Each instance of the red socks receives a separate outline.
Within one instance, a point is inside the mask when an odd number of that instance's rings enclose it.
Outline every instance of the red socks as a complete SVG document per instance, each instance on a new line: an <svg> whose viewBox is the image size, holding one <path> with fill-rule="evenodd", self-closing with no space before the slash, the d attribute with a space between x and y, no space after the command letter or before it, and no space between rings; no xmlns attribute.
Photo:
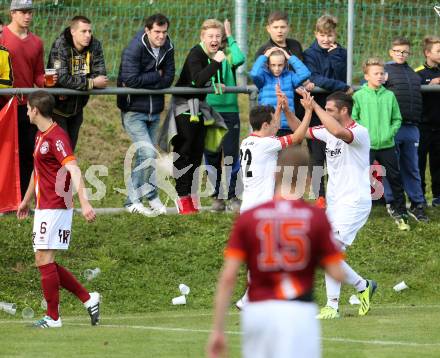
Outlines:
<svg viewBox="0 0 440 358"><path fill-rule="evenodd" d="M58 273L59 278L59 282L61 286L72 293L80 299L84 303L89 300L90 296L88 292L77 280L73 275L73 274L66 269L60 265L56 263L53 264L56 265L56 269Z"/></svg>
<svg viewBox="0 0 440 358"><path fill-rule="evenodd" d="M50 263L38 267L41 275L41 283L44 297L47 302L47 315L51 317L54 320L58 320L59 316L58 308L59 304L59 289L60 281L58 273L56 263Z"/></svg>
<svg viewBox="0 0 440 358"><path fill-rule="evenodd" d="M50 263L38 267L41 277L41 284L44 296L47 303L47 315L51 317L54 320L58 320L59 316L58 307L59 309L59 289L60 285L78 297L83 303L90 299L90 296L88 292L76 279L68 270L56 263Z"/></svg>

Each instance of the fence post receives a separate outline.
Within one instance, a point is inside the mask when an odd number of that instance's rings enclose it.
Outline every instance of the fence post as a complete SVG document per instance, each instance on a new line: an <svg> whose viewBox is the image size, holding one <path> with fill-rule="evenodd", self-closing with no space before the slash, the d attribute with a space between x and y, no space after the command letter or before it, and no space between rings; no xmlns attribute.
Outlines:
<svg viewBox="0 0 440 358"><path fill-rule="evenodd" d="M353 81L353 51L354 29L354 0L348 0L348 12L347 35L347 84L351 86Z"/></svg>
<svg viewBox="0 0 440 358"><path fill-rule="evenodd" d="M258 89L254 88L251 87L249 95L249 111L258 105Z"/></svg>
<svg viewBox="0 0 440 358"><path fill-rule="evenodd" d="M247 0L235 0L235 17L234 22L235 38L241 50L246 57L248 57L247 18ZM244 87L247 83L246 66L246 62L237 69L237 85L239 86L243 85Z"/></svg>

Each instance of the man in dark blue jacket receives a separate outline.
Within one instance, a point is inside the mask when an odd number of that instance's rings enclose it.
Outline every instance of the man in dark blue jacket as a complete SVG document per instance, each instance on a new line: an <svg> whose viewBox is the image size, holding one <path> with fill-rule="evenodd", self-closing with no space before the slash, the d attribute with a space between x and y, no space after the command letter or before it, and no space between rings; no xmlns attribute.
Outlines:
<svg viewBox="0 0 440 358"><path fill-rule="evenodd" d="M385 87L393 92L397 99L402 117L402 124L395 137L396 152L398 154L401 176L405 191L411 202L411 206L408 212L416 221L429 221L424 209L426 202L422 189L421 178L419 168L418 149L420 136L418 127L421 120L423 107L421 89L421 79L413 69L408 65L407 60L410 53L410 43L408 39L400 37L393 39L389 54L393 61L385 65L386 77ZM393 202L393 194L385 177L384 183L386 203Z"/></svg>
<svg viewBox="0 0 440 358"><path fill-rule="evenodd" d="M337 91L343 91L349 94L354 92L347 83L347 51L336 42L337 34L336 30L337 24L337 19L329 15L323 15L317 21L315 31L315 35L316 39L310 47L304 51L304 63L311 72L310 80L314 85L326 90L331 93ZM325 143L318 141L308 141L309 148L311 153L311 164L315 167L323 168L326 156L325 151ZM319 182L319 195L318 188L313 188L315 195L318 194L317 206L321 207L325 207L325 193L324 182L321 178ZM314 96L315 100L320 106L324 108L326 103L326 99L329 93L316 93ZM322 124L314 112L310 126L316 126ZM317 181L313 178L314 187Z"/></svg>
<svg viewBox="0 0 440 358"><path fill-rule="evenodd" d="M147 216L166 213L166 208L159 199L156 184L154 165L149 165L145 168L135 170L146 161L156 159L155 147L157 136L160 114L164 108L164 95L118 95L117 104L121 111L123 125L136 147L135 169L131 175L131 180L127 186L128 194L125 206L130 213L137 213ZM147 18L144 29L139 31L124 50L122 56L117 83L121 87L152 89L160 89L170 87L174 79L175 72L174 49L168 35L169 21L163 14L156 14ZM150 207L145 207L142 202L145 198L148 202Z"/></svg>

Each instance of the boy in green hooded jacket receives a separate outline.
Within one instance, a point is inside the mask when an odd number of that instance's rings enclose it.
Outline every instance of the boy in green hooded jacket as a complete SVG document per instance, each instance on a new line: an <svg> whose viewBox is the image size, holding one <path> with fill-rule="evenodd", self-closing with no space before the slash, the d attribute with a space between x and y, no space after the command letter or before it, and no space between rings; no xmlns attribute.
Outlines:
<svg viewBox="0 0 440 358"><path fill-rule="evenodd" d="M395 152L395 145L394 138L401 125L402 118L397 100L394 94L382 86L385 80L384 65L380 59L376 58L370 58L364 63L363 68L364 76L367 82L354 95L354 107L352 113L352 118L360 124L368 129L371 143L370 156L371 165L376 160L386 169L386 176L389 182L393 193L394 201L388 203L387 208L390 215L395 221L400 230L408 231L410 228L408 224L408 216L404 191L401 179L397 156Z"/></svg>

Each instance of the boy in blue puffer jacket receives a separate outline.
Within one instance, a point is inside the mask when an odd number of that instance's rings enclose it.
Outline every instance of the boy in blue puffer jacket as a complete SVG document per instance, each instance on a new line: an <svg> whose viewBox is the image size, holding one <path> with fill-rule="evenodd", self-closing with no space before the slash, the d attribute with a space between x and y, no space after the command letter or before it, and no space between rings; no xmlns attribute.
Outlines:
<svg viewBox="0 0 440 358"><path fill-rule="evenodd" d="M259 105L269 105L275 108L277 104L276 85L279 85L282 92L288 97L289 107L294 112L294 101L295 89L310 76L310 72L304 64L294 55L290 55L283 49L276 47L272 47L265 52L264 55L259 56L254 64L252 69L249 74L252 79L259 90L259 96L258 101ZM283 112L281 118L280 129L277 134L277 136L292 134L286 118ZM288 70L287 63L291 66L295 72Z"/></svg>

